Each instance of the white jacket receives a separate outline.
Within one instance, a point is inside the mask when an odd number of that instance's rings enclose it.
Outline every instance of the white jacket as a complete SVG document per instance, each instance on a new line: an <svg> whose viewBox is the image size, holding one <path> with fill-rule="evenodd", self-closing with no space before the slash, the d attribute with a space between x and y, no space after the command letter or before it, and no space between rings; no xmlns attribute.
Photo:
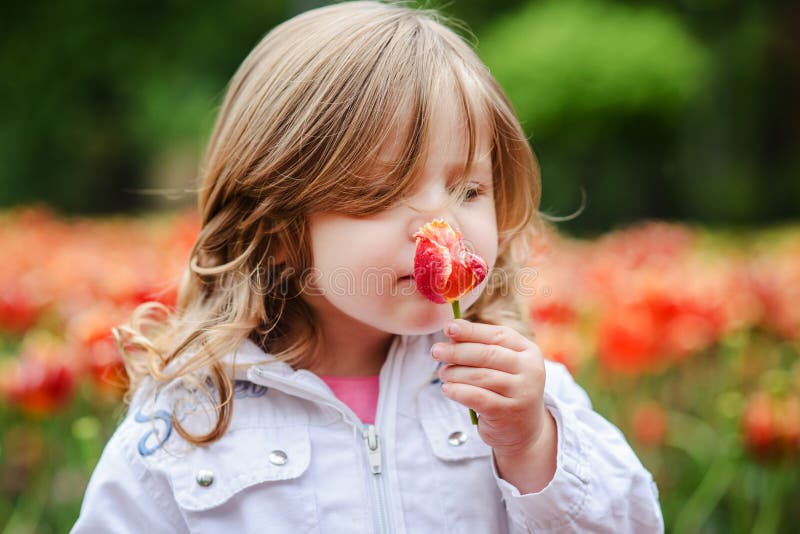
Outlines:
<svg viewBox="0 0 800 534"><path fill-rule="evenodd" d="M277 362L266 364L270 357L248 340L236 351L235 406L230 427L221 439L206 447L192 447L171 428L170 415L177 408L182 424L190 430L207 431L214 415L195 389L176 383L160 390L155 400L141 387L125 418L105 448L88 486L73 534L135 533L377 533L442 534L552 532L660 533L664 529L656 485L618 429L592 410L588 397L563 366L547 361L544 399L558 426L557 470L553 480L539 493L521 495L515 487L498 477L491 448L481 441L465 407L443 396L430 350L434 341L448 341L440 332L425 336L397 336L380 374L380 388L375 425L364 425L316 374Z"/></svg>

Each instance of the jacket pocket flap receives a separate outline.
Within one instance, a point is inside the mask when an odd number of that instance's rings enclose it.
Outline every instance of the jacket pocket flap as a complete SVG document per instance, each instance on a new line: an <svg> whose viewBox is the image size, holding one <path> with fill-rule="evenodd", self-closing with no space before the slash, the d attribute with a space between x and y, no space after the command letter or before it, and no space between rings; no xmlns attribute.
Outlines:
<svg viewBox="0 0 800 534"><path fill-rule="evenodd" d="M307 427L303 426L292 427L231 429L219 440L207 446L193 447L187 454L172 458L167 468L177 502L183 509L195 511L206 510L224 503L244 489L262 483L279 484L283 481L299 478L307 469L310 462L310 440Z"/></svg>
<svg viewBox="0 0 800 534"><path fill-rule="evenodd" d="M455 461L490 456L491 448L481 439L476 426L471 423L468 408L446 398L442 394L438 385L429 385L420 394L418 398L418 410L420 421L435 456L446 461Z"/></svg>

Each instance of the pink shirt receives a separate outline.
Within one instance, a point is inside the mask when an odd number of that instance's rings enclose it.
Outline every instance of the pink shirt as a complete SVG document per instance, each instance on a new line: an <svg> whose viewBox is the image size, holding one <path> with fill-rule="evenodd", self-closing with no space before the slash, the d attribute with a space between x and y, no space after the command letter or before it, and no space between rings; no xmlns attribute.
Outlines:
<svg viewBox="0 0 800 534"><path fill-rule="evenodd" d="M353 410L363 423L374 424L379 390L379 376L323 376L319 377L331 388L336 397Z"/></svg>

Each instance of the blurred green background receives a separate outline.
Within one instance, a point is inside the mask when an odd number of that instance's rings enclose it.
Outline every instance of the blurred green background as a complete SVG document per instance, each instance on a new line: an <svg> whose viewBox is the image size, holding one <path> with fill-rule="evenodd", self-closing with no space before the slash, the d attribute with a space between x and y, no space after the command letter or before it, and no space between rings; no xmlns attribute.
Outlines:
<svg viewBox="0 0 800 534"><path fill-rule="evenodd" d="M465 21L473 31L478 51L512 98L540 160L544 179L543 210L551 215L569 215L579 209L582 191L587 195L587 210L561 227L574 234L594 234L643 218L675 219L721 226L780 222L798 214L800 199L800 9L797 2L713 0L630 1L576 0L547 1L477 0L448 2L440 11ZM8 3L0 24L0 207L42 201L68 213L113 213L190 204L197 163L226 83L246 54L270 27L295 14L325 2L231 0L224 3L194 1L124 2L84 0Z"/></svg>
<svg viewBox="0 0 800 534"><path fill-rule="evenodd" d="M527 305L542 353L568 365L602 414L619 426L658 481L668 532L793 533L800 522L800 70L800 3L787 1L645 0L479 0L423 3L467 23L471 41L514 102L543 171L543 212L566 219L537 251L539 277ZM272 26L325 1L128 1L7 2L0 17L0 249L6 258L0 272L0 534L65 532L76 519L85 485L105 443L122 415L120 361L108 329L127 319L135 305L154 298L174 305L174 284L198 230L194 191L199 160L227 82L248 52Z"/></svg>

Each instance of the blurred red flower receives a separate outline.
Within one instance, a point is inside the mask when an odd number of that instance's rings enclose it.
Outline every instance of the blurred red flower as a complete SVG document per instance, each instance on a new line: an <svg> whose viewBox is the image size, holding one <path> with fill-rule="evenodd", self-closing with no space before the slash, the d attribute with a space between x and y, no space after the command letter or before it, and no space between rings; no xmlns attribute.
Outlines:
<svg viewBox="0 0 800 534"><path fill-rule="evenodd" d="M74 362L68 358L63 345L59 340L44 332L38 332L25 336L18 357L4 360L0 364L0 394L10 404L16 406L29 415L36 417L46 416L66 406L71 399L75 389L76 382Z"/></svg>
<svg viewBox="0 0 800 534"><path fill-rule="evenodd" d="M783 398L774 397L763 391L758 391L749 397L743 412L741 422L741 430L745 446L755 456L762 459L773 459L800 454L800 398L795 392Z"/></svg>
<svg viewBox="0 0 800 534"><path fill-rule="evenodd" d="M668 419L665 410L661 404L654 402L647 402L638 405L634 411L632 420L635 439L640 443L647 446L656 447L663 445L668 431Z"/></svg>
<svg viewBox="0 0 800 534"><path fill-rule="evenodd" d="M93 384L105 393L118 398L126 391L128 384L128 379L123 361L112 335L111 328L123 322L128 314L126 310L114 307L107 304L101 304L87 310L73 318L68 324L66 330L66 342L71 351L82 364Z"/></svg>
<svg viewBox="0 0 800 534"><path fill-rule="evenodd" d="M787 339L800 340L800 246L794 245L764 252L751 261L749 273L749 289L760 302L763 312L762 322L767 329Z"/></svg>

